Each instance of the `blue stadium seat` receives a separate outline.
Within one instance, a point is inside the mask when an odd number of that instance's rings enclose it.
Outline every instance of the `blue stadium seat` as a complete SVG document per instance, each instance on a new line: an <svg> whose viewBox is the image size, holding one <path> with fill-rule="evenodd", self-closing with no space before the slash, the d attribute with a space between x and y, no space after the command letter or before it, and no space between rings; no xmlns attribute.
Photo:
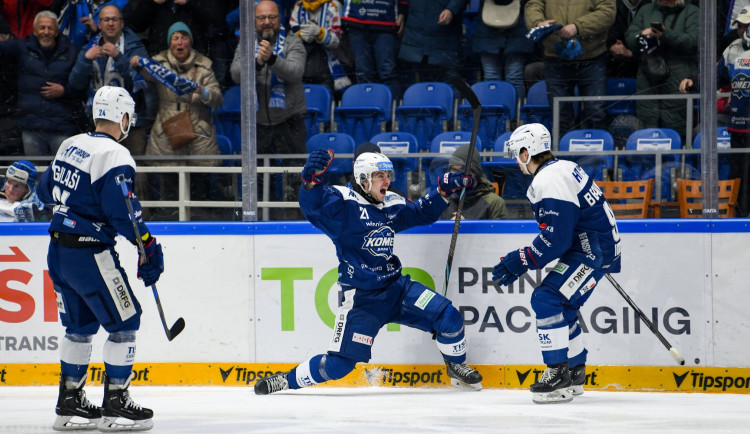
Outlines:
<svg viewBox="0 0 750 434"><path fill-rule="evenodd" d="M636 131L629 136L624 149L630 151L637 150L678 150L682 148L680 136L675 130L666 128L649 128ZM626 181L643 180L655 178L655 159L654 155L640 156L621 156L620 165L623 169L622 179ZM662 185L661 193L663 198L667 199L671 198L672 177L670 175L671 170L679 167L679 155L663 155L661 179Z"/></svg>
<svg viewBox="0 0 750 434"><path fill-rule="evenodd" d="M231 144L232 153L241 149L241 90L240 86L232 86L224 92L222 106L213 112L214 123L218 135L222 135L227 137Z"/></svg>
<svg viewBox="0 0 750 434"><path fill-rule="evenodd" d="M730 176L730 172L731 154L719 154L718 157L719 161L718 178L721 180L728 180ZM717 150L723 150L730 149L731 145L730 141L731 137L726 127L718 127L717 132ZM688 155L688 161L696 170L700 175L700 154ZM701 149L701 133L698 133L693 142L693 149Z"/></svg>
<svg viewBox="0 0 750 434"><path fill-rule="evenodd" d="M321 132L330 130L331 115L332 97L330 90L326 86L313 84L304 84L304 89L307 108L305 115L305 123L307 134L307 139L311 138L312 136Z"/></svg>
<svg viewBox="0 0 750 434"><path fill-rule="evenodd" d="M396 179L394 185L406 195L408 191L407 172L413 171L418 168L418 159L416 158L393 156L398 154L417 153L418 149L416 137L410 133L404 132L384 132L374 136L369 140L380 147L382 153L387 154L394 165Z"/></svg>
<svg viewBox="0 0 750 434"><path fill-rule="evenodd" d="M590 155L582 156L567 156L562 158L574 161L585 170L587 174L596 180L606 180L605 170L613 167L613 155L599 155L600 151L614 151L614 138L608 131L597 129L582 129L580 130L571 130L562 137L559 144L559 151L586 151Z"/></svg>
<svg viewBox="0 0 750 434"><path fill-rule="evenodd" d="M328 173L337 176L348 174L353 171L353 164L351 158L339 158L338 154L353 154L355 149L355 141L350 135L343 133L319 133L307 140L306 149L308 153L321 149L332 149L336 155L329 168Z"/></svg>
<svg viewBox="0 0 750 434"><path fill-rule="evenodd" d="M508 81L484 81L473 84L472 88L482 105L478 135L485 144L493 143L498 136L506 131L506 123L516 118L517 95L515 87ZM458 107L457 116L462 130L471 131L473 127L473 113L470 104L462 104Z"/></svg>
<svg viewBox="0 0 750 434"><path fill-rule="evenodd" d="M430 149L432 139L438 134L445 131L443 124L453 119L454 95L452 86L441 82L424 82L414 84L408 87L404 94L402 104L396 108L395 116L398 123L398 130L412 133L417 138L420 150L426 150Z"/></svg>
<svg viewBox="0 0 750 434"><path fill-rule="evenodd" d="M520 118L524 124L533 123L541 123L551 130L552 128L552 110L548 99L546 82L542 80L537 82L528 89L526 100L526 104L521 105L520 110Z"/></svg>
<svg viewBox="0 0 750 434"><path fill-rule="evenodd" d="M622 95L624 99L617 101L606 101L607 113L611 116L626 114L635 115L636 101L624 98L626 96L633 96L636 92L636 78L607 78L607 95L613 96L616 95Z"/></svg>
<svg viewBox="0 0 750 434"><path fill-rule="evenodd" d="M449 157L457 148L470 143L471 139L471 131L453 131L451 132L443 132L434 137L431 143L430 152L445 154L445 157L423 158L423 168L426 174L426 185L427 191L436 186L435 182L438 176L448 170ZM478 136L475 145L478 153L482 149L481 140Z"/></svg>
<svg viewBox="0 0 750 434"><path fill-rule="evenodd" d="M221 156L222 155L235 155L232 144L228 137L220 134L216 134L217 141ZM222 166L231 166L235 165L235 161L231 160L222 160Z"/></svg>
<svg viewBox="0 0 750 434"><path fill-rule="evenodd" d="M376 83L360 83L348 87L343 93L340 106L334 108L334 116L337 126L337 131L351 135L358 144L367 141L374 135L382 131L382 123L390 121L392 110L392 94L387 85Z"/></svg>

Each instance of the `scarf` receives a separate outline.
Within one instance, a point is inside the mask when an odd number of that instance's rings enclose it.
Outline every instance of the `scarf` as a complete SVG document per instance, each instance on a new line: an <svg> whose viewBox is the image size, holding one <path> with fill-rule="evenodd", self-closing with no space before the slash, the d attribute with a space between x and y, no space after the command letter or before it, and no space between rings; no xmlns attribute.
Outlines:
<svg viewBox="0 0 750 434"><path fill-rule="evenodd" d="M285 109L286 107L285 88L283 80L271 71L271 82L270 89L269 108L274 108ZM280 30L273 49L273 54L280 58L284 58L285 50L286 32L283 26ZM256 37L255 48L255 54L257 58L258 48L259 50L259 39Z"/></svg>
<svg viewBox="0 0 750 434"><path fill-rule="evenodd" d="M168 68L149 58L139 58L139 66L155 80L179 96L193 93L200 85L196 82L180 76Z"/></svg>
<svg viewBox="0 0 750 434"><path fill-rule="evenodd" d="M303 3L303 7L298 9L296 19L298 25L313 23L327 30L331 27L331 19L334 17L328 13L330 1L326 0L321 5L319 1L313 5L316 8L309 8ZM323 48L326 53L328 68L329 72L334 83L334 89L339 90L349 86L351 82L348 78L343 66L333 51L326 46L326 40L322 41ZM340 25L337 21L336 26Z"/></svg>

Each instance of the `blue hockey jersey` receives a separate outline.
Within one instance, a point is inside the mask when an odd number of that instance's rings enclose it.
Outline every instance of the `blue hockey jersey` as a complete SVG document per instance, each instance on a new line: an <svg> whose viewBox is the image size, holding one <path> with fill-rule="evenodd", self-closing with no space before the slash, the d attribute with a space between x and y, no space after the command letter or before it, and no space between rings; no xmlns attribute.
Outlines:
<svg viewBox="0 0 750 434"><path fill-rule="evenodd" d="M530 269L539 269L568 252L579 253L583 262L606 273L615 273L620 271L620 238L613 211L604 198L602 191L580 166L570 161L554 159L544 164L537 172L527 192L540 232L529 247L524 249L529 262Z"/></svg>
<svg viewBox="0 0 750 434"><path fill-rule="evenodd" d="M385 288L401 276L401 262L393 253L395 234L415 226L430 224L436 221L447 206L447 202L436 191L413 202L409 201L394 193L387 193L384 203L372 204L361 195L351 188L339 186L317 186L307 190L303 184L300 190L299 203L306 218L333 241L339 262L339 282L342 287L351 287L368 290Z"/></svg>
<svg viewBox="0 0 750 434"><path fill-rule="evenodd" d="M37 190L39 198L46 204L55 205L50 227L51 232L71 233L92 237L106 244L114 245L117 234L121 234L131 242L135 242L135 235L118 179L122 174L130 192L134 182L136 165L128 150L107 134L95 132L73 136L62 143L54 160L42 176ZM142 209L137 199L132 202L139 226L140 234L145 235L148 231L141 218Z"/></svg>

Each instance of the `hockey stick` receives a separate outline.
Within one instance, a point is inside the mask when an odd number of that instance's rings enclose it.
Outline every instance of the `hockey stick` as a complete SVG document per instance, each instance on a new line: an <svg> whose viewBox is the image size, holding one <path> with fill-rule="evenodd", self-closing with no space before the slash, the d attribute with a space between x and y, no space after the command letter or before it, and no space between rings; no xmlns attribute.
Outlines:
<svg viewBox="0 0 750 434"><path fill-rule="evenodd" d="M626 301L638 314L640 318L669 351L671 355L678 364L684 365L685 361L677 349L671 345L652 323L618 283L614 279L610 274L606 274L605 276Z"/></svg>
<svg viewBox="0 0 750 434"><path fill-rule="evenodd" d="M470 146L465 165L465 172L469 173L473 158L480 120L481 110L481 104L477 96L467 83L457 76L453 76L447 82L454 86L466 99L472 107L473 117L473 124L470 142ZM464 187L461 191L455 216L455 220L450 244L443 285L441 295L445 296L447 291L458 233L460 227L461 215L464 205L466 189Z"/></svg>
<svg viewBox="0 0 750 434"><path fill-rule="evenodd" d="M117 180L121 187L135 235L139 253L139 265L142 265L148 261L143 244L134 211L131 202L133 199L132 193L127 188L124 176L119 174ZM168 340L171 341L185 328L185 320L181 317L168 329L163 310L155 284L151 286L163 327Z"/></svg>

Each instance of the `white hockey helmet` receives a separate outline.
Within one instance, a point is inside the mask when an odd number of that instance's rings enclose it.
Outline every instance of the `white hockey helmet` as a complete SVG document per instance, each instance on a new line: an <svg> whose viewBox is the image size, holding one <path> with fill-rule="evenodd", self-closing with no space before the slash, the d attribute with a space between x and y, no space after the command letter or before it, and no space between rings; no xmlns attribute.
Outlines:
<svg viewBox="0 0 750 434"><path fill-rule="evenodd" d="M122 135L119 141L124 140L127 136L131 127L135 124L135 104L133 99L124 88L111 86L103 86L97 90L93 99L92 114L94 121L98 119L103 119L120 124ZM127 129L123 129L122 124L122 119L127 114L129 120Z"/></svg>
<svg viewBox="0 0 750 434"><path fill-rule="evenodd" d="M366 152L359 155L355 161L353 170L355 181L366 193L370 194L370 189L372 186L372 173L384 171L392 183L395 179L394 170L393 165L389 158L380 153ZM369 183L368 189L364 189L364 181Z"/></svg>
<svg viewBox="0 0 750 434"><path fill-rule="evenodd" d="M531 157L551 150L551 136L548 130L544 125L537 123L533 123L523 125L515 130L511 135L507 142L506 147L508 154L508 158L516 160L523 168L524 174L530 174L527 168L528 161L524 163L520 159L520 155L523 149L526 149Z"/></svg>

